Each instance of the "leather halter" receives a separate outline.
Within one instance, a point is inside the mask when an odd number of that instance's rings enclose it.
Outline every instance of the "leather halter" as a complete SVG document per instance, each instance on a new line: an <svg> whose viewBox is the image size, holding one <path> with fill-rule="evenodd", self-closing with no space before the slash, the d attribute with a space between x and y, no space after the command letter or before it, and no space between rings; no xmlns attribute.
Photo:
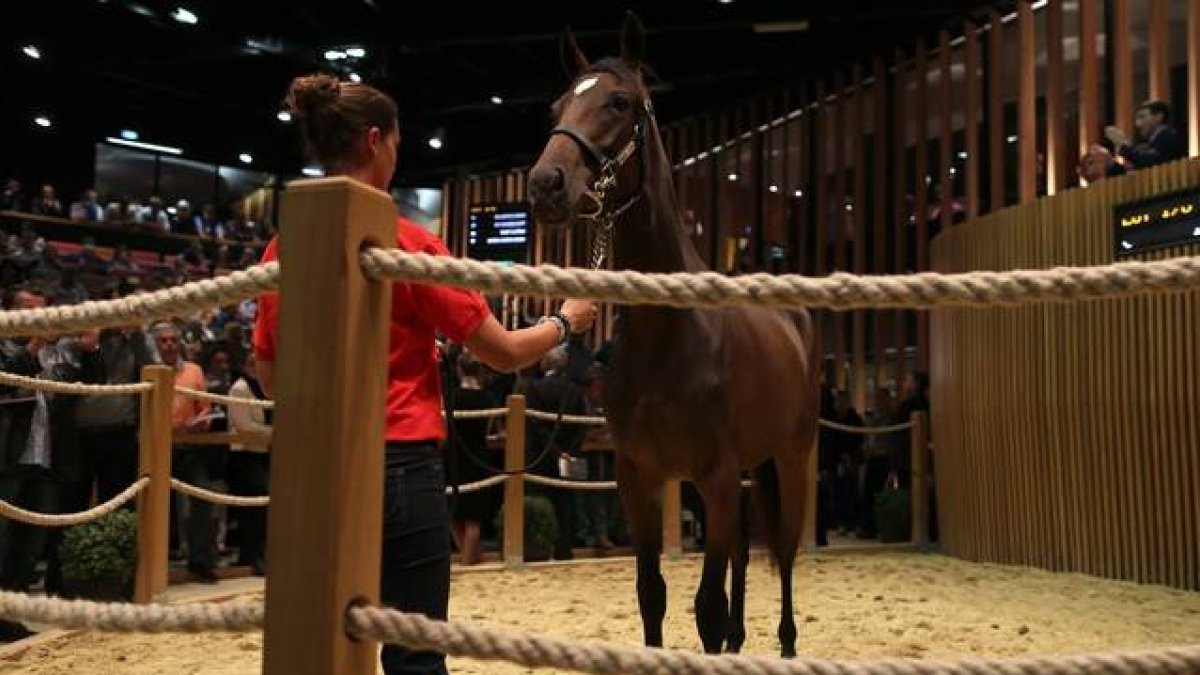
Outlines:
<svg viewBox="0 0 1200 675"><path fill-rule="evenodd" d="M575 142L597 170L597 176L583 194L593 201L594 209L577 217L595 223L597 227L592 244L592 267L597 269L608 255L615 220L626 212L641 200L645 191L645 160L639 156L639 188L618 206L610 209L607 199L609 191L616 186L618 172L623 165L636 154L644 154L647 129L654 119L652 107L648 98L643 103L643 114L635 121L632 137L615 156L610 156L583 134L570 126L560 125L550 131L549 136L563 135Z"/></svg>

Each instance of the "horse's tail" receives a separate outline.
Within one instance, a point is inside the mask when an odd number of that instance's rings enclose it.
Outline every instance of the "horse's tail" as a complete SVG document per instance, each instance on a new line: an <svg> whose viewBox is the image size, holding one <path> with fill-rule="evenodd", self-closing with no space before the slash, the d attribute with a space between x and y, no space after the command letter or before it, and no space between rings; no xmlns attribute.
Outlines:
<svg viewBox="0 0 1200 675"><path fill-rule="evenodd" d="M767 460L753 470L754 475L752 493L760 536L770 552L773 564L785 557L785 546L782 528L782 503L778 471L774 458Z"/></svg>

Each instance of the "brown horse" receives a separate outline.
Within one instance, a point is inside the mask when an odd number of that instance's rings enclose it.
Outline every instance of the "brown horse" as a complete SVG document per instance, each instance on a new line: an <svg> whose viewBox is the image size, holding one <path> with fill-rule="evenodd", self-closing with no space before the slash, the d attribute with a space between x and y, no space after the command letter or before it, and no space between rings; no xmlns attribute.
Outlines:
<svg viewBox="0 0 1200 675"><path fill-rule="evenodd" d="M617 452L617 476L637 555L637 589L646 645L661 646L667 592L660 568L663 488L669 478L691 479L706 503L706 542L702 578L695 599L696 622L705 652L739 651L745 639L744 600L748 542L742 531L741 480L744 471L753 471L756 510L782 583L782 606L778 633L784 657L796 655L791 576L803 522L806 489L803 472L816 429L818 410L817 356L809 313L749 308L702 310L639 307L623 308L606 383L606 409ZM574 84L553 106L557 125L529 177L530 195L538 222L553 226L588 220L595 234L593 266L603 258L612 236L614 267L656 272L699 271L705 269L687 233L681 230L670 168L656 124L641 66L645 29L631 13L621 33L621 57L589 64L568 31L563 39L563 56ZM724 587L731 558L733 562L732 607Z"/></svg>

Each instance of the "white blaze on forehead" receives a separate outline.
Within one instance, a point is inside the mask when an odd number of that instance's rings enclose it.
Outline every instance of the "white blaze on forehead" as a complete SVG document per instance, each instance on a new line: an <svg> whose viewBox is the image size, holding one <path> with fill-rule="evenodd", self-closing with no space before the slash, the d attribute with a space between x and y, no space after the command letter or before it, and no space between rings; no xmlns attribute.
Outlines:
<svg viewBox="0 0 1200 675"><path fill-rule="evenodd" d="M597 76L591 76L580 81L574 88L574 95L579 96L597 84L599 77Z"/></svg>

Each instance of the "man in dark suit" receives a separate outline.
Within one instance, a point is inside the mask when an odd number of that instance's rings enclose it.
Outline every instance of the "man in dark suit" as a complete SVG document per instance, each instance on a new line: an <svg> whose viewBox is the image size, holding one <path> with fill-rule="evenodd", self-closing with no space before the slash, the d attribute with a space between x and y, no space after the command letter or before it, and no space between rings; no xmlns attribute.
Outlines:
<svg viewBox="0 0 1200 675"><path fill-rule="evenodd" d="M1141 142L1133 144L1124 131L1114 125L1106 128L1105 135L1113 145L1116 152L1132 168L1139 169L1166 163L1184 157L1185 153L1181 137L1175 128L1169 125L1170 117L1170 106L1164 101L1151 99L1141 104L1135 114L1135 126Z"/></svg>
<svg viewBox="0 0 1200 675"><path fill-rule="evenodd" d="M569 357L565 347L557 347L544 357L541 364L543 377L528 383L525 391L528 409L571 415L583 415L587 413L583 389L568 377L567 368ZM527 461L537 463L529 468L535 474L557 478L563 477L559 469L560 461L578 456L581 451L586 429L580 425L529 419L527 439ZM547 488L536 490L550 499L554 506L558 529L554 553L554 559L565 560L571 558L575 532L573 494L561 489Z"/></svg>

